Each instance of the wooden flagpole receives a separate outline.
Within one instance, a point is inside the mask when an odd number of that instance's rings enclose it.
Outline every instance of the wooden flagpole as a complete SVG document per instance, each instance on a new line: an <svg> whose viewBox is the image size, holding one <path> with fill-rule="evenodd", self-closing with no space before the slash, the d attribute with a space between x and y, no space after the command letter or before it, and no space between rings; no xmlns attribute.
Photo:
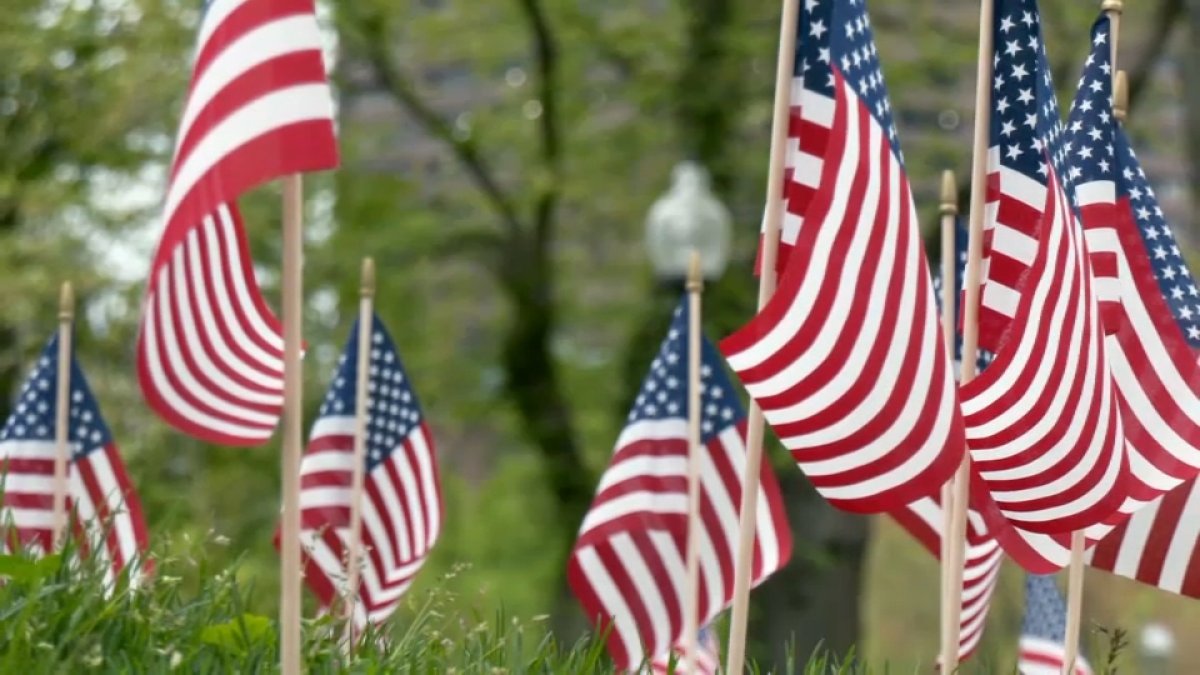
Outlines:
<svg viewBox="0 0 1200 675"><path fill-rule="evenodd" d="M954 310L957 300L956 265L956 218L958 214L956 178L951 170L945 170L942 177L940 210L941 216L941 227L942 325L945 343L949 354L953 355L956 331L956 314ZM952 640L953 631L949 628L952 615L950 601L952 593L951 586L954 576L952 572L950 538L947 534L953 529L951 503L953 499L954 479L953 477L942 486L941 499L943 519L940 542L941 614L941 647L943 656L950 650L958 651Z"/></svg>
<svg viewBox="0 0 1200 675"><path fill-rule="evenodd" d="M763 232L758 309L762 308L776 291L776 265L783 212L783 184L791 101L791 93L797 37L798 0L783 0L782 7L767 187L765 227ZM739 543L734 571L734 582L726 672L732 674L743 673L748 622L749 596L751 582L758 496L763 449L764 421L761 409L751 396L747 424L747 453L740 508Z"/></svg>
<svg viewBox="0 0 1200 675"><path fill-rule="evenodd" d="M356 372L354 443L353 448L353 467L350 506L350 524L347 563L347 582L344 596L346 656L352 655L356 638L354 634L354 612L359 593L362 540L362 504L364 492L366 455L366 436L371 339L373 328L373 298L375 291L375 267L372 259L368 257L362 261Z"/></svg>
<svg viewBox="0 0 1200 675"><path fill-rule="evenodd" d="M301 671L301 617L300 613L302 565L300 545L299 482L299 468L302 451L302 364L301 360L302 300L302 261L303 251L302 228L302 179L298 173L282 178L282 211L283 229L282 292L284 343L284 398L282 448L282 519L281 536L280 661L282 675L298 675Z"/></svg>
<svg viewBox="0 0 1200 675"><path fill-rule="evenodd" d="M69 419L74 308L74 294L70 282L64 282L61 287L59 303L58 352L55 427L55 453L52 513L52 530L51 549L56 550L63 545L67 526L67 503L69 454Z"/></svg>
<svg viewBox="0 0 1200 675"><path fill-rule="evenodd" d="M701 390L701 302L703 283L699 252L693 251L690 258L686 284L689 306L688 377L688 508L686 561L685 636L685 673L695 673L699 647L699 536L701 525Z"/></svg>
<svg viewBox="0 0 1200 675"><path fill-rule="evenodd" d="M1064 641L1063 674L1069 675L1075 672L1075 664L1078 655L1082 620L1082 599L1084 580L1084 562L1085 536L1083 531L1072 532L1070 559L1068 569L1068 589ZM1119 26L1123 8L1122 0L1103 0L1102 9L1110 21L1110 46L1111 50L1110 63L1112 75L1114 117L1120 122L1124 121L1127 109L1127 86L1124 72L1117 69Z"/></svg>
<svg viewBox="0 0 1200 675"><path fill-rule="evenodd" d="M994 45L993 34L994 9L993 0L980 0L979 52L978 50L969 221L968 252L964 283L963 318L963 344L960 383L965 384L975 378L978 349L978 331L982 254L982 238L986 204L987 158L989 144L991 93ZM949 583L949 637L943 645L942 664L943 672L953 673L958 666L963 570L965 554L966 519L969 493L970 458L964 449L963 459L955 476L949 529L944 535L950 538L949 561L953 578Z"/></svg>

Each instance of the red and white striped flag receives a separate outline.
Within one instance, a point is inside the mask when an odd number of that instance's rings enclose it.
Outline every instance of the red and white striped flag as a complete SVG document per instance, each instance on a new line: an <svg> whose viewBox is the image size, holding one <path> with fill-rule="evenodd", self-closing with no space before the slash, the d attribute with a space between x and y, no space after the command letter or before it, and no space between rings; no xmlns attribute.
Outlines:
<svg viewBox="0 0 1200 675"><path fill-rule="evenodd" d="M240 195L259 184L286 175L335 167L339 163L333 124L333 104L322 56L322 39L311 0L210 0L201 19L193 73L177 139L164 207L164 231L153 260L144 301L137 350L139 381L148 405L173 426L201 440L227 445L259 445L270 439L282 408L282 341L280 325L266 304L257 285L236 201Z"/></svg>
<svg viewBox="0 0 1200 675"><path fill-rule="evenodd" d="M359 629L385 621L395 610L440 536L443 514L438 465L434 443L394 342L377 316L373 319L368 387L366 452L361 527L362 550L358 599L355 605L355 624ZM351 539L351 510L359 325L355 323L324 400L301 465L301 539L305 560L305 578L326 611L346 595L348 551Z"/></svg>
<svg viewBox="0 0 1200 675"><path fill-rule="evenodd" d="M834 115L835 98L828 86L830 27L833 0L806 0L798 18L795 66L792 84L783 194L784 202L776 266L777 273L782 274L796 242L808 208L819 186ZM755 270L761 267L761 245Z"/></svg>
<svg viewBox="0 0 1200 675"><path fill-rule="evenodd" d="M1067 197L1068 154L1042 40L1035 0L998 0L993 20L997 66L992 98L992 142L1002 167L1001 186L1012 184L1020 195L1005 197L998 213L1007 214L1004 204L1010 204L1022 224L1037 235L1033 261L1023 274L1015 316L991 366L961 389L971 458L990 496L1005 519L1024 531L1054 534L1086 529L1112 515L1125 500L1130 472L1118 402L1109 369L1093 278L1081 226Z"/></svg>
<svg viewBox="0 0 1200 675"><path fill-rule="evenodd" d="M650 672L654 675L717 675L720 665L720 649L718 639L712 626L703 626L699 632L698 647L695 672L689 674L686 668L686 645L680 644L668 654L655 658L651 664Z"/></svg>
<svg viewBox="0 0 1200 675"><path fill-rule="evenodd" d="M1004 553L999 543L991 533L982 515L970 508L968 514L959 629L959 660L966 660L975 652L982 638L991 602L998 580ZM944 518L942 506L936 498L923 498L890 515L912 535L932 554L940 560Z"/></svg>
<svg viewBox="0 0 1200 675"><path fill-rule="evenodd" d="M71 355L68 423L69 459L67 493L67 509L73 520L72 529L85 555L94 552L106 562L105 585L110 589L123 570L152 569L151 561L141 559L147 548L147 532L140 500L81 368ZM14 410L0 433L0 466L3 500L0 510L0 532L10 517L15 531L6 533L0 544L28 546L43 552L51 549L53 521L54 471L56 451L55 434L59 338L56 333L43 349L36 366L22 387Z"/></svg>
<svg viewBox="0 0 1200 675"><path fill-rule="evenodd" d="M619 670L639 669L665 656L683 639L686 574L685 570L688 510L688 358L688 311L685 297L636 400L584 522L568 564L568 581L589 619L601 630L609 629L608 649ZM699 623L706 626L732 602L734 569L739 536L739 511L745 467L745 414L716 349L704 339L701 370L701 497ZM787 563L792 542L779 489L767 462L761 472L752 578L755 586Z"/></svg>
<svg viewBox="0 0 1200 675"><path fill-rule="evenodd" d="M945 481L958 465L965 445L957 394L939 324L911 191L895 137L895 129L864 2L834 4L829 25L829 50L804 75L804 89L819 87L836 103L820 181L775 296L749 324L722 342L722 349L775 431L821 495L837 507L858 512L882 512L902 508Z"/></svg>

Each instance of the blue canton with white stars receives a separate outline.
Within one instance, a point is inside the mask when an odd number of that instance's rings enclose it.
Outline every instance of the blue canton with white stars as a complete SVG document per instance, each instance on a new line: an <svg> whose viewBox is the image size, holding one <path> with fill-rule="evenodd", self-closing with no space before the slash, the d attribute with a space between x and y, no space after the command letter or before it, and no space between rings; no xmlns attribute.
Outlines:
<svg viewBox="0 0 1200 675"><path fill-rule="evenodd" d="M1129 205L1161 292L1183 334L1193 349L1200 349L1200 289L1182 257L1178 245L1123 129L1112 114L1110 20L1103 15L1095 23L1092 34L1093 49L1089 55L1070 116L1068 129L1071 143L1072 178L1078 184L1101 180L1115 180L1118 209Z"/></svg>
<svg viewBox="0 0 1200 675"><path fill-rule="evenodd" d="M1046 640L1062 644L1065 637L1065 629L1066 611L1065 604L1053 575L1042 575L1026 574L1026 604L1022 627L1022 635Z"/></svg>
<svg viewBox="0 0 1200 675"><path fill-rule="evenodd" d="M671 325L643 383L628 418L628 423L688 418L688 347L689 321L688 299L686 295L677 307ZM731 426L740 423L745 416L738 397L724 368L724 359L706 337L701 336L701 440L705 444Z"/></svg>
<svg viewBox="0 0 1200 675"><path fill-rule="evenodd" d="M889 140L898 159L902 162L896 130L870 22L865 0L845 0L835 4L832 14L832 24L830 30L830 55L832 63L859 97L862 103L880 126Z"/></svg>
<svg viewBox="0 0 1200 675"><path fill-rule="evenodd" d="M961 371L963 340L962 333L956 328L959 324L961 308L960 309L968 252L968 229L966 219L957 216L955 220L955 275L956 291L954 295L955 300L953 309L956 329L953 358L955 367L954 371L956 379ZM939 316L944 310L942 304L942 289L944 281L939 266L932 280ZM977 349L976 368L978 374L994 361L994 354L984 349Z"/></svg>
<svg viewBox="0 0 1200 675"><path fill-rule="evenodd" d="M1115 178L1114 159L1112 102L1112 75L1109 19L1103 14L1092 28L1092 49L1085 63L1068 121L1066 147L1071 165L1068 172L1069 179L1076 185L1099 181L1110 181Z"/></svg>
<svg viewBox="0 0 1200 675"><path fill-rule="evenodd" d="M55 333L44 347L35 367L23 384L13 410L0 434L0 441L30 441L55 442L55 428L59 337ZM68 418L68 437L72 445L72 459L77 459L93 451L102 449L112 442L111 432L100 414L99 407L78 364L72 356L71 369L70 406Z"/></svg>
<svg viewBox="0 0 1200 675"><path fill-rule="evenodd" d="M422 422L422 412L393 341L378 317L374 315L369 366L366 441L366 468L368 472L385 460L404 443L406 438ZM331 383L319 412L320 416L353 416L355 412L355 395L357 370L359 322L356 321L350 332L346 347L340 358Z"/></svg>
<svg viewBox="0 0 1200 675"><path fill-rule="evenodd" d="M1119 200L1127 197L1162 294L1189 344L1193 349L1200 349L1200 293L1193 275L1186 265L1176 240L1143 170L1123 130L1118 128L1115 140L1115 148L1121 167L1117 182Z"/></svg>
<svg viewBox="0 0 1200 675"><path fill-rule="evenodd" d="M1050 168L1045 161L1048 153L1058 178L1067 185L1066 149L1062 138L1064 129L1041 34L1038 9L1035 0L998 0L995 9L993 79L990 145L998 148L1001 164L1044 185L1048 185Z"/></svg>
<svg viewBox="0 0 1200 675"><path fill-rule="evenodd" d="M802 79L804 88L830 98L834 97L831 67L831 52L830 48L832 0L806 0L798 18L798 25L795 69L794 74Z"/></svg>

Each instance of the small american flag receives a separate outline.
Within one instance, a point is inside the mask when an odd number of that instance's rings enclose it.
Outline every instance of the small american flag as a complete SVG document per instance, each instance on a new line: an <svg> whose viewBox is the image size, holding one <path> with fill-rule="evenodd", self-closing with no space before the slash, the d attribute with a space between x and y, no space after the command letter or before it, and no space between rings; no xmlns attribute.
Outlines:
<svg viewBox="0 0 1200 675"><path fill-rule="evenodd" d="M256 282L236 199L250 188L280 176L335 167L338 159L333 127L333 104L322 57L322 41L311 0L210 0L200 22L193 74L181 121L164 205L164 229L153 260L142 311L137 350L139 383L149 406L173 426L201 440L227 445L260 445L270 438L281 414L283 357L281 327L263 299Z"/></svg>
<svg viewBox="0 0 1200 675"><path fill-rule="evenodd" d="M964 447L964 433L955 383L939 324L909 182L904 168L865 0L850 0L832 4L828 49L819 53L817 63L829 65L828 78L805 73L804 89L816 88L836 103L819 188L813 196L777 292L754 319L723 342L721 347L769 422L819 493L837 507L858 512L892 511L928 494L929 486L943 483L959 464Z"/></svg>
<svg viewBox="0 0 1200 675"><path fill-rule="evenodd" d="M106 563L105 583L109 588L124 569L151 568L139 558L147 549L147 533L141 504L107 426L80 367L72 355L68 420L69 460L67 495L67 513L73 513L76 537L82 535L81 546L85 553L96 552ZM54 468L56 453L55 432L59 338L55 333L43 350L35 367L22 387L13 412L0 433L0 472L5 472L0 524L11 516L14 531L5 536L40 551L50 550L53 522Z"/></svg>
<svg viewBox="0 0 1200 675"><path fill-rule="evenodd" d="M358 601L354 604L356 626L383 623L394 611L439 538L443 515L438 466L434 445L415 394L393 341L377 316L373 319L368 387L366 452L361 539L363 549ZM306 558L305 579L326 610L345 595L350 534L359 324L355 322L314 425L301 468L301 539Z"/></svg>
<svg viewBox="0 0 1200 675"><path fill-rule="evenodd" d="M1080 210L1099 286L1108 285L1104 319L1111 333L1106 346L1118 391L1127 445L1132 460L1131 497L1106 522L1087 529L1088 547L1104 541L1090 555L1094 566L1178 592L1184 587L1197 532L1178 518L1192 489L1200 446L1200 429L1188 411L1200 408L1200 376L1189 341L1196 299L1192 299L1193 277L1177 253L1175 239L1125 133L1114 117L1111 103L1110 28L1108 17L1101 15L1092 29L1092 49L1085 64L1068 125L1071 167L1069 175ZM1040 536L1015 530L1001 534L1009 554L1026 569L1046 574L1064 566L1070 557L1068 535Z"/></svg>
<svg viewBox="0 0 1200 675"><path fill-rule="evenodd" d="M1004 554L1000 544L990 531L984 518L976 509L968 508L967 528L959 626L959 660L964 661L972 655L981 641ZM938 497L926 497L889 514L936 558L941 559L944 532L944 509ZM955 219L955 281L958 292L955 296L956 302L952 308L957 326L961 311L961 293L967 256L967 232L964 219ZM962 355L962 334L956 330L955 339L955 373L958 374ZM939 270L933 280L939 313L945 311L940 302L943 279ZM980 349L977 359L977 370L982 373L991 362L991 354Z"/></svg>
<svg viewBox="0 0 1200 675"><path fill-rule="evenodd" d="M1019 645L1019 655L1018 668L1022 675L1060 675L1065 665L1064 639L1065 635L1066 611L1065 603L1053 577L1028 574L1026 578L1026 605ZM1074 669L1075 675L1093 675L1085 657L1078 655Z"/></svg>
<svg viewBox="0 0 1200 675"><path fill-rule="evenodd" d="M669 654L654 659L651 665L650 672L654 675L716 675L720 664L720 646L716 635L712 627L707 625L700 628L699 635L696 668L695 673L688 673L686 669L686 645L681 643Z"/></svg>
<svg viewBox="0 0 1200 675"><path fill-rule="evenodd" d="M617 441L612 462L602 477L594 502L586 515L568 565L568 581L588 617L600 629L611 627L607 648L618 668L632 669L667 654L682 640L688 503L688 357L688 307L684 297ZM731 603L745 457L745 415L717 350L703 339L701 374L701 496L699 624L708 624ZM791 539L779 489L768 462L762 465L752 578L756 585L786 564L791 552Z"/></svg>
<svg viewBox="0 0 1200 675"><path fill-rule="evenodd" d="M976 650L982 638L992 598L997 584L1004 553L999 543L990 532L982 515L970 508L968 514L959 632L959 660L965 660ZM890 515L936 558L940 559L944 519L942 506L938 499L926 498L908 505L905 509L894 512Z"/></svg>
<svg viewBox="0 0 1200 675"><path fill-rule="evenodd" d="M831 86L827 85L830 75L830 34L833 0L806 0L798 18L797 41L785 164L784 206L776 268L780 275L785 270L790 253L795 245L809 205L819 185L833 120L835 101ZM755 271L761 267L761 249Z"/></svg>
<svg viewBox="0 0 1200 675"><path fill-rule="evenodd" d="M1104 335L1082 228L1067 197L1068 154L1034 0L998 0L993 19L995 73L992 100L992 171L998 166L1000 193L988 285L1000 267L1001 233L1018 223L1035 235L1032 258L1021 279L1019 301L1007 335L988 370L962 387L963 409L973 464L1002 516L1018 528L1052 535L1087 528L1112 515L1125 500L1129 473L1121 421L1104 346Z"/></svg>

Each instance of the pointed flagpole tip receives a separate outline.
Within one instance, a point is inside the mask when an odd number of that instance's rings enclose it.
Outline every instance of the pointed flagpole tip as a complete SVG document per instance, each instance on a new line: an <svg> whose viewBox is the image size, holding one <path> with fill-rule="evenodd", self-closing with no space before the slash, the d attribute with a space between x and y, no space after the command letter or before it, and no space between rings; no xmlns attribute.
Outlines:
<svg viewBox="0 0 1200 675"><path fill-rule="evenodd" d="M689 260L686 288L690 292L698 292L702 289L703 283L703 278L701 266L701 258L698 251L692 250Z"/></svg>
<svg viewBox="0 0 1200 675"><path fill-rule="evenodd" d="M1123 11L1123 4L1122 0L1103 0L1102 5L1102 11L1108 13L1121 14Z"/></svg>
<svg viewBox="0 0 1200 675"><path fill-rule="evenodd" d="M73 319L75 302L73 289L70 282L63 282L60 289L59 308L59 319L63 321L69 321Z"/></svg>
<svg viewBox="0 0 1200 675"><path fill-rule="evenodd" d="M363 297L373 297L375 291L376 281L375 265L372 257L365 257L362 262L361 273L361 281L360 292Z"/></svg>
<svg viewBox="0 0 1200 675"><path fill-rule="evenodd" d="M957 182L953 170L945 170L942 175L941 194L941 205L940 207L942 215L957 215L958 211L957 196Z"/></svg>
<svg viewBox="0 0 1200 675"><path fill-rule="evenodd" d="M1128 81L1126 72L1123 70L1118 70L1114 84L1114 98L1113 105L1114 115L1118 121L1124 123L1127 117L1129 101Z"/></svg>

